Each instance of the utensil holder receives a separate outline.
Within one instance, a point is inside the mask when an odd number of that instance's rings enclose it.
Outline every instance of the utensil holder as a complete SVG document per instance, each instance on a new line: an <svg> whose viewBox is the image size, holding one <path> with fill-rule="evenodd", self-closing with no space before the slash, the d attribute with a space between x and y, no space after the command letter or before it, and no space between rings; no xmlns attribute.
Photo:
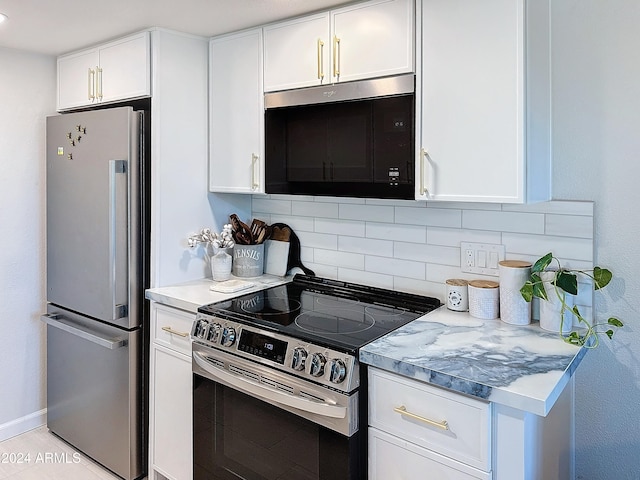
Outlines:
<svg viewBox="0 0 640 480"><path fill-rule="evenodd" d="M238 277L253 277L262 276L264 269L264 244L252 245L247 245L235 244L233 252L233 274Z"/></svg>

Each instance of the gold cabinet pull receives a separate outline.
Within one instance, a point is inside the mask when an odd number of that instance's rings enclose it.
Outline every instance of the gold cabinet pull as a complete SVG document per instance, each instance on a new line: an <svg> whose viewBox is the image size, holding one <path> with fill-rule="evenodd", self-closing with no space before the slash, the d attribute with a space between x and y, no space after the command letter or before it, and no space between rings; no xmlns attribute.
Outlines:
<svg viewBox="0 0 640 480"><path fill-rule="evenodd" d="M92 101L95 100L95 72L92 68L88 68L88 100Z"/></svg>
<svg viewBox="0 0 640 480"><path fill-rule="evenodd" d="M421 148L420 153L420 195L423 196L428 194L428 190L426 186L427 182L425 178L425 174L426 170L425 162L427 157L427 154L424 148Z"/></svg>
<svg viewBox="0 0 640 480"><path fill-rule="evenodd" d="M438 422L407 411L405 405L398 407L394 408L394 412L399 414L422 422L427 424L441 429L447 431L449 430L449 426L447 421L445 420Z"/></svg>
<svg viewBox="0 0 640 480"><path fill-rule="evenodd" d="M333 47L333 77L340 77L340 39L336 36L334 36Z"/></svg>
<svg viewBox="0 0 640 480"><path fill-rule="evenodd" d="M259 156L254 153L252 153L251 175L251 189L256 191L259 187L258 176L256 173L256 167L258 166L258 162Z"/></svg>
<svg viewBox="0 0 640 480"><path fill-rule="evenodd" d="M189 334L187 333L181 332L174 330L169 326L164 326L166 327L162 327L162 330L167 332L171 334L177 335L181 337L188 337Z"/></svg>
<svg viewBox="0 0 640 480"><path fill-rule="evenodd" d="M323 43L321 39L317 39L317 72L318 76L317 78L322 81L324 79L323 64L323 53L324 41Z"/></svg>
<svg viewBox="0 0 640 480"><path fill-rule="evenodd" d="M97 77L98 79L96 83L97 83L97 96L98 100L102 100L103 96L102 73L103 72L102 68L96 67Z"/></svg>

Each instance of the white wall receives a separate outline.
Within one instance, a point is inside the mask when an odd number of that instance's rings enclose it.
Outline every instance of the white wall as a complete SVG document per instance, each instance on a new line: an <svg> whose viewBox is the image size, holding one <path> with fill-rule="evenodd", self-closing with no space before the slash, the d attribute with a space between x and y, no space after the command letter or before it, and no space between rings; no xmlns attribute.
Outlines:
<svg viewBox="0 0 640 480"><path fill-rule="evenodd" d="M39 319L45 308L45 121L46 115L55 113L55 58L0 48L0 440L43 423L46 394L45 379L45 328Z"/></svg>
<svg viewBox="0 0 640 480"><path fill-rule="evenodd" d="M596 315L603 320L612 315L619 316L626 324L612 342L606 342L596 351L591 352L577 371L576 404L577 475L579 479L638 479L640 471L640 331L638 302L640 298L640 251L636 248L640 235L640 81L640 63L637 58L640 44L640 3L636 0L552 0L554 196L558 198L589 199L595 201L595 256L597 262L610 268L615 273L612 285L596 297Z"/></svg>

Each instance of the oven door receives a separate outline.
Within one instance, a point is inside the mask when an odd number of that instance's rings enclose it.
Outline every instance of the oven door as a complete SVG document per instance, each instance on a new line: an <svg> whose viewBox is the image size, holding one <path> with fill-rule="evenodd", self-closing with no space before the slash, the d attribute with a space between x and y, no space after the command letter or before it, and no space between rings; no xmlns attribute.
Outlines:
<svg viewBox="0 0 640 480"><path fill-rule="evenodd" d="M268 367L194 343L193 348L193 391L194 479L236 480L307 479L311 480L362 479L366 460L362 458L366 453L361 443L366 437L360 433L357 423L358 394L347 396L277 371Z"/></svg>

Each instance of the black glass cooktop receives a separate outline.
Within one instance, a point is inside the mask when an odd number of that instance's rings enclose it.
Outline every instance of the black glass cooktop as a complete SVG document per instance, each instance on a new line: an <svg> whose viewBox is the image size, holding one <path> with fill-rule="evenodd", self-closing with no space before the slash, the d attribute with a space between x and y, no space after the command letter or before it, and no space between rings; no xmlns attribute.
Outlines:
<svg viewBox="0 0 640 480"><path fill-rule="evenodd" d="M199 312L270 330L324 346L354 353L357 349L440 306L440 302L435 298L416 295L304 275L296 275L291 283L240 296L228 301L219 302L200 307Z"/></svg>

